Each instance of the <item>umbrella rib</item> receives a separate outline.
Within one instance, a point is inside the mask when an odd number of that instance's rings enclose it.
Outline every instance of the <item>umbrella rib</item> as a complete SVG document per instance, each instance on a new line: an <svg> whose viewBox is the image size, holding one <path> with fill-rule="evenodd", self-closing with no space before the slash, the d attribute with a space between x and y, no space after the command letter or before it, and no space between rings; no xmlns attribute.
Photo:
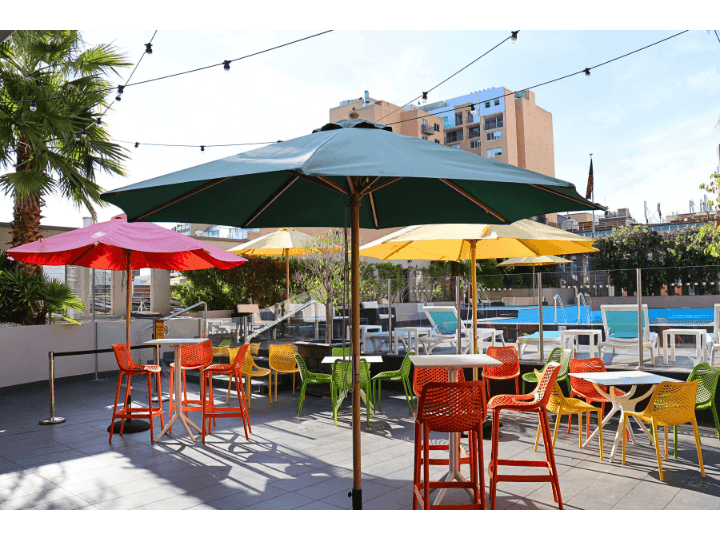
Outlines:
<svg viewBox="0 0 720 540"><path fill-rule="evenodd" d="M298 178L299 177L319 185L333 190L346 196L348 196L347 192L336 184L328 179L324 177L316 176L311 176L296 172L292 172L292 174L296 174Z"/></svg>
<svg viewBox="0 0 720 540"><path fill-rule="evenodd" d="M368 189L369 189L369 187L380 179L380 176L378 176L373 179L371 181L369 177L366 177L366 181L365 182L360 188L364 191Z"/></svg>
<svg viewBox="0 0 720 540"><path fill-rule="evenodd" d="M214 186L230 178L231 177L225 177L223 178L215 179L189 191L162 204L156 207L133 218L135 221L143 219L151 214L159 211L196 194L204 190Z"/></svg>
<svg viewBox="0 0 720 540"><path fill-rule="evenodd" d="M480 207L488 213L505 223L507 220L499 214L470 194L463 189L452 182L446 179L441 178L440 181L444 183L468 199L472 202Z"/></svg>
<svg viewBox="0 0 720 540"><path fill-rule="evenodd" d="M374 198L372 194L370 192L369 196L373 217L375 227L377 228L379 227L378 222L377 214L375 204Z"/></svg>
<svg viewBox="0 0 720 540"><path fill-rule="evenodd" d="M370 185L360 191L360 195L363 196L371 193L389 185L404 178L405 177L392 177L394 178L389 178L378 183L373 187ZM375 179L371 184L375 182Z"/></svg>
<svg viewBox="0 0 720 540"><path fill-rule="evenodd" d="M247 227L262 213L279 197L300 177L296 174L290 178L256 211L252 214L248 220L243 224L243 227Z"/></svg>
<svg viewBox="0 0 720 540"><path fill-rule="evenodd" d="M568 195L555 191L544 186L534 184L531 185L536 188L547 192L567 199L577 203L580 203L584 201L582 201Z"/></svg>

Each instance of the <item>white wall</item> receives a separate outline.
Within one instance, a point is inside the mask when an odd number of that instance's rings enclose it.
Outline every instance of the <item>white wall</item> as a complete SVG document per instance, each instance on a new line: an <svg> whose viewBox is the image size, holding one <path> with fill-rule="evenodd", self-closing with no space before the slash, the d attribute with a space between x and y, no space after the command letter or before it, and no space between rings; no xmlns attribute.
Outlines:
<svg viewBox="0 0 720 540"><path fill-rule="evenodd" d="M48 354L51 350L55 352L88 350L108 348L113 344L125 342L125 326L123 320L82 323L82 325L61 324L26 326L0 327L0 388L44 380L48 380ZM95 354L61 357L55 359L55 378L95 373ZM165 337L198 337L199 324L197 319L179 318L167 321L168 333ZM152 319L133 319L131 326L131 345L138 345L152 338ZM98 372L118 370L113 353L98 354ZM148 349L133 352L133 360L146 363L154 359L154 350ZM172 349L167 345L161 348L161 354ZM95 325L97 325L97 348L95 344Z"/></svg>

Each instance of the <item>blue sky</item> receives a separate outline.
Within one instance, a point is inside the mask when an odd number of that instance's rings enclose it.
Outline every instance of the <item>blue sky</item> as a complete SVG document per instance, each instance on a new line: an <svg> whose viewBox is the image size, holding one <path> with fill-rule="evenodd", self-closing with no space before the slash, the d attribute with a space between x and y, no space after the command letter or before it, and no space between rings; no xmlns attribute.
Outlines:
<svg viewBox="0 0 720 540"><path fill-rule="evenodd" d="M372 97L402 104L446 77L506 37L510 30L451 31L447 30L389 31L342 30L233 64L230 72L218 68L128 89L107 118L112 136L118 140L186 144L213 144L283 140L308 133L328 120L328 109L367 90ZM590 152L594 154L596 200L612 209L628 207L636 219L642 220L644 199L654 209L659 202L664 215L688 209L688 200L702 197L698 186L717 168L720 132L714 128L720 114L719 42L713 33L697 30L593 71L590 77L580 75L536 89L536 103L553 114L556 177L575 183L580 193L585 192ZM605 61L673 34L674 30L632 31L575 31L521 30L517 44L506 43L430 94L430 102L496 86L517 90ZM134 82L237 57L320 31L317 25L308 24L306 29L242 31L159 30L154 42L154 55L146 56L134 76ZM254 148L248 147L205 149L128 147L127 177L102 177L101 186L111 189ZM84 35L89 43L113 42L137 61L153 30L85 30ZM48 198L43 224L80 226L85 213L58 199ZM0 221L11 221L11 200L0 198ZM115 207L100 209L101 220L119 212Z"/></svg>

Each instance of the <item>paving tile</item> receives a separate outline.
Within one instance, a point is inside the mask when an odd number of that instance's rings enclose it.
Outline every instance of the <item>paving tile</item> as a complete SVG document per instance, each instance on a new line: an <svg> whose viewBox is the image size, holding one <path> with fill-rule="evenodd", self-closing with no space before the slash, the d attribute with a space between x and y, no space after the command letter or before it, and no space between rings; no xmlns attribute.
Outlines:
<svg viewBox="0 0 720 540"><path fill-rule="evenodd" d="M248 510L289 510L297 508L316 502L310 498L291 492L280 496L265 500L260 502L245 508Z"/></svg>
<svg viewBox="0 0 720 540"><path fill-rule="evenodd" d="M288 491L296 491L303 488L329 480L331 478L329 474L317 470L297 475L297 476L293 478L285 479L273 482L269 485Z"/></svg>
<svg viewBox="0 0 720 540"><path fill-rule="evenodd" d="M289 492L272 486L264 486L266 487L251 490L247 492L234 495L213 501L208 504L220 509L243 509L266 500L286 495Z"/></svg>
<svg viewBox="0 0 720 540"><path fill-rule="evenodd" d="M340 510L340 508L331 504L320 501L315 501L308 504L297 508L297 510Z"/></svg>

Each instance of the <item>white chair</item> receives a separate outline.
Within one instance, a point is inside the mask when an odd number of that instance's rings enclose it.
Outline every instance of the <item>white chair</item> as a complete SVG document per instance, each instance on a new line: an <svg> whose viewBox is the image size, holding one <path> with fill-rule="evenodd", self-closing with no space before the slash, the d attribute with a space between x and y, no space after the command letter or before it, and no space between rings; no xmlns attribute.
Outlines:
<svg viewBox="0 0 720 540"><path fill-rule="evenodd" d="M707 343L709 350L710 365L714 365L714 356L716 352L720 350L720 304L714 304L713 311L714 318L713 329L713 333L707 334Z"/></svg>
<svg viewBox="0 0 720 540"><path fill-rule="evenodd" d="M440 345L457 347L458 339L458 315L455 306L423 306L423 311L431 322L432 330L430 334L419 338L424 348L426 354L431 354L434 349ZM479 344L481 351L483 342L488 339L488 345L495 345L498 336L505 346L502 331L479 327L477 331ZM461 351L466 354L470 349L472 341L472 328L468 329L461 318L460 323L461 333L460 337Z"/></svg>
<svg viewBox="0 0 720 540"><path fill-rule="evenodd" d="M636 305L606 305L601 307L602 318L605 336L605 340L598 344L598 353L602 360L603 349L610 348L614 356L615 349L638 349L638 322ZM642 305L643 323L642 347L650 351L651 364L655 365L655 357L659 355L659 345L658 334L650 331L650 325L647 305Z"/></svg>

